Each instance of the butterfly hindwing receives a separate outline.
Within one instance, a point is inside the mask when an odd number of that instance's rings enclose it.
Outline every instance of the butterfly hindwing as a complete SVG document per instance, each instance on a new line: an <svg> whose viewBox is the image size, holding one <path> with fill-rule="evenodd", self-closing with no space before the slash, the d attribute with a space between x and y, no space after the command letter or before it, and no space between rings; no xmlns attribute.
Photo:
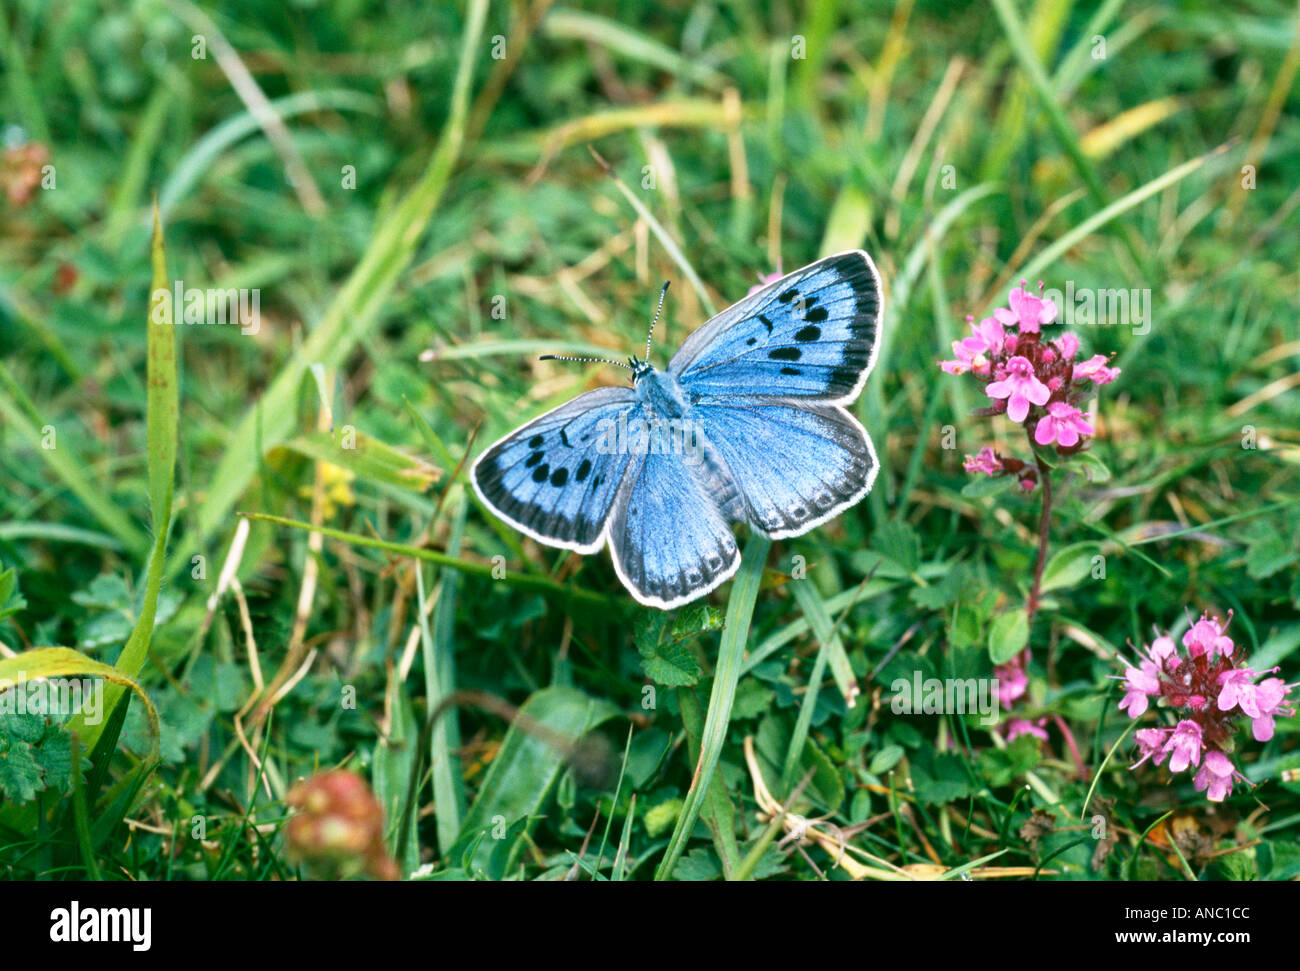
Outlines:
<svg viewBox="0 0 1300 971"><path fill-rule="evenodd" d="M694 472L679 454L649 454L631 475L610 521L610 542L616 570L624 584L642 604L667 609L697 598L725 581L737 570L741 558L731 529Z"/></svg>
<svg viewBox="0 0 1300 971"><path fill-rule="evenodd" d="M606 431L636 417L642 408L632 387L604 387L584 394L528 423L488 448L474 465L470 477L478 495L498 516L542 543L587 553L602 545L607 520L628 470L640 457L608 446Z"/></svg>
<svg viewBox="0 0 1300 971"><path fill-rule="evenodd" d="M775 538L800 535L859 501L870 489L879 466L870 439L856 419L839 406L785 402L763 397L719 402L702 402L696 409L697 418L708 431L708 441L727 468L744 501L748 524Z"/></svg>
<svg viewBox="0 0 1300 971"><path fill-rule="evenodd" d="M875 359L883 301L879 273L863 251L851 251L822 259L778 280L712 318L688 337L668 366L692 395L704 397L765 396L844 403L857 396Z"/></svg>

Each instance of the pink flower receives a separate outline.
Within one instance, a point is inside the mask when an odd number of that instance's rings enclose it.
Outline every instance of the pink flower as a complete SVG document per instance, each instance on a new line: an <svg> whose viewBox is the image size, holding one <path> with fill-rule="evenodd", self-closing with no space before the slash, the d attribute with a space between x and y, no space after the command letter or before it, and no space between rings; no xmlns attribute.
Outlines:
<svg viewBox="0 0 1300 971"><path fill-rule="evenodd" d="M1241 704L1246 697L1250 697L1252 705L1255 692L1254 679L1256 675L1254 671L1249 668L1235 668L1223 672L1219 677L1219 681L1223 686L1217 701L1218 708L1223 711L1228 711L1236 705Z"/></svg>
<svg viewBox="0 0 1300 971"><path fill-rule="evenodd" d="M1091 380L1098 385L1110 383L1121 373L1121 369L1106 367L1108 359L1104 355L1098 354L1085 361L1074 365L1072 375L1075 381Z"/></svg>
<svg viewBox="0 0 1300 971"><path fill-rule="evenodd" d="M1016 355L1007 362L1005 377L986 386L986 394L993 399L1008 399L1007 415L1014 422L1023 422L1027 415L1030 404L1041 406L1047 403L1050 393L1046 385L1038 379L1029 360L1022 356Z"/></svg>
<svg viewBox="0 0 1300 971"><path fill-rule="evenodd" d="M782 274L778 272L760 276L760 282L749 288L747 295L751 295L761 290L766 286L782 278Z"/></svg>
<svg viewBox="0 0 1300 971"><path fill-rule="evenodd" d="M985 446L974 456L966 455L963 468L968 472L973 473L981 472L989 476L995 476L1001 473L1004 469L1003 465L991 447Z"/></svg>
<svg viewBox="0 0 1300 971"><path fill-rule="evenodd" d="M1161 635L1156 638L1148 650L1148 656L1157 666L1169 671L1176 670L1181 660L1177 655L1177 648L1172 638L1166 635Z"/></svg>
<svg viewBox="0 0 1300 971"><path fill-rule="evenodd" d="M1043 717L1032 721L1027 719L1017 718L1010 719L1008 723L1005 737L1007 742L1013 741L1021 735L1028 734L1045 741L1049 738L1045 728L1047 717Z"/></svg>
<svg viewBox="0 0 1300 971"><path fill-rule="evenodd" d="M964 339L963 343L972 349L995 355L1002 350L1006 336L1003 325L994 318L985 318L978 324L970 323L973 335Z"/></svg>
<svg viewBox="0 0 1300 971"><path fill-rule="evenodd" d="M1062 357L1068 360L1074 358L1078 351L1079 347L1079 342L1077 336L1069 332L1065 332L1057 340L1056 345Z"/></svg>
<svg viewBox="0 0 1300 971"><path fill-rule="evenodd" d="M1271 739L1275 730L1274 720L1279 714L1294 715L1294 707L1286 705L1288 693L1300 683L1287 685L1279 677L1266 677L1279 668L1261 672L1247 665L1225 632L1232 614L1222 623L1205 612L1193 623L1178 647L1169 635L1158 635L1152 645L1143 647L1143 656L1137 667L1120 657L1126 668L1124 679L1126 692L1120 706L1140 714L1150 706L1149 695L1156 695L1162 707L1183 712L1175 728L1148 729L1137 732L1139 758L1133 768L1152 757L1157 765L1168 756L1170 772L1176 773L1197 765L1195 788L1217 803L1230 794L1235 781L1250 783L1233 765L1228 753L1233 749L1231 740L1242 718L1251 719L1254 738L1262 743Z"/></svg>
<svg viewBox="0 0 1300 971"><path fill-rule="evenodd" d="M990 372L990 356L999 354L1004 346L1005 334L1002 325L992 318L986 318L978 324L974 323L972 318L968 318L973 333L959 341L952 342L954 360L940 362L941 369L950 374L961 374L971 370L978 374L987 376Z"/></svg>
<svg viewBox="0 0 1300 971"><path fill-rule="evenodd" d="M1027 689L1027 675L1018 658L1004 664L996 666L994 670L994 674L998 684L998 696L1001 706L1005 708L1011 707L1015 701L1025 694Z"/></svg>
<svg viewBox="0 0 1300 971"><path fill-rule="evenodd" d="M1252 732L1255 739L1262 742L1271 739L1274 733L1274 717L1279 711L1285 714L1293 714L1293 709L1281 707L1292 685L1287 685L1279 678L1266 678L1257 685L1251 686L1253 690L1240 696L1239 703L1242 709L1252 720Z"/></svg>
<svg viewBox="0 0 1300 971"><path fill-rule="evenodd" d="M1135 734L1135 737L1141 757L1130 768L1135 768L1149 759L1154 758L1154 765L1160 765L1166 756L1165 746L1170 729L1157 728L1139 729Z"/></svg>
<svg viewBox="0 0 1300 971"><path fill-rule="evenodd" d="M1205 761L1195 776L1194 785L1197 791L1204 791L1208 788L1207 798L1211 801L1220 802L1231 792L1233 777L1236 771L1230 759L1223 753L1217 750L1208 750L1205 755Z"/></svg>
<svg viewBox="0 0 1300 971"><path fill-rule="evenodd" d="M1048 413L1037 422L1034 438L1039 445L1047 445L1056 440L1063 447L1071 447L1078 443L1082 435L1092 435L1096 429L1086 420L1091 416L1081 412L1078 408L1062 402L1052 402L1048 407Z"/></svg>
<svg viewBox="0 0 1300 971"><path fill-rule="evenodd" d="M1171 754L1169 769L1175 773L1181 772L1189 766L1199 763L1203 744L1201 726L1188 718L1179 721L1165 745L1165 750Z"/></svg>
<svg viewBox="0 0 1300 971"><path fill-rule="evenodd" d="M998 308L994 313L998 321L1007 326L1017 325L1022 333L1037 333L1041 325L1050 323L1055 319L1057 310L1053 302L1044 300L1025 289L1023 280L1022 286L1011 290L1009 296L1010 309Z"/></svg>
<svg viewBox="0 0 1300 971"><path fill-rule="evenodd" d="M1126 710L1131 718L1136 719L1146 711L1149 703L1147 698L1160 693L1160 682L1158 676L1158 670L1152 661L1142 661L1140 667L1131 666L1125 661L1127 668L1124 686L1127 692L1119 705L1120 710Z"/></svg>
<svg viewBox="0 0 1300 971"><path fill-rule="evenodd" d="M1184 635L1182 641L1191 656L1196 657L1207 654L1213 659L1216 653L1225 656L1231 656L1234 646L1233 641L1223 633L1224 629L1217 620L1204 613Z"/></svg>

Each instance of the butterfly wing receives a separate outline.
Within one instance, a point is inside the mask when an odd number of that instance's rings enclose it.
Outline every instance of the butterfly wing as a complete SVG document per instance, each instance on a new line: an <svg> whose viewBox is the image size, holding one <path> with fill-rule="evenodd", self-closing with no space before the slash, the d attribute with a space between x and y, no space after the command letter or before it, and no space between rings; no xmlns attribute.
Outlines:
<svg viewBox="0 0 1300 971"><path fill-rule="evenodd" d="M734 575L741 558L730 527L701 482L679 455L650 453L631 475L611 517L609 534L615 569L621 581L640 603L668 610L703 595Z"/></svg>
<svg viewBox="0 0 1300 971"><path fill-rule="evenodd" d="M484 451L471 469L471 481L480 499L498 516L517 529L547 545L589 553L602 546L609 515L630 466L641 457L609 445L615 440L607 438L607 430L636 419L642 410L633 388L603 387L581 395L512 432Z"/></svg>
<svg viewBox="0 0 1300 971"><path fill-rule="evenodd" d="M707 431L708 442L730 474L742 498L748 524L776 539L802 534L857 503L869 492L879 467L871 440L859 422L841 407L816 403L789 402L768 398L739 398L726 401L707 399L696 406L695 417Z"/></svg>
<svg viewBox="0 0 1300 971"><path fill-rule="evenodd" d="M688 337L669 364L669 370L692 395L704 397L766 396L843 404L857 397L875 361L884 300L879 275L869 256L863 251L849 251L819 260L778 280L712 318Z"/></svg>

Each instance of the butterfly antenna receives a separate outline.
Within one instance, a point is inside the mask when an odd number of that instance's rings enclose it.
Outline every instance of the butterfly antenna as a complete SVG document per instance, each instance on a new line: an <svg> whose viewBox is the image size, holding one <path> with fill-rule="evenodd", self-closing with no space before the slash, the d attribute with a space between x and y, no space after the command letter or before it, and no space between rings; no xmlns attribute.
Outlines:
<svg viewBox="0 0 1300 971"><path fill-rule="evenodd" d="M669 282L665 282L662 287L657 309L652 320L647 338L647 342L646 357L649 358L655 327L662 311L663 306L667 291L669 287Z"/></svg>
<svg viewBox="0 0 1300 971"><path fill-rule="evenodd" d="M628 364L618 361L610 359L565 356L548 354L540 356L539 360L556 360L583 363L601 363L614 365L631 371L632 369Z"/></svg>

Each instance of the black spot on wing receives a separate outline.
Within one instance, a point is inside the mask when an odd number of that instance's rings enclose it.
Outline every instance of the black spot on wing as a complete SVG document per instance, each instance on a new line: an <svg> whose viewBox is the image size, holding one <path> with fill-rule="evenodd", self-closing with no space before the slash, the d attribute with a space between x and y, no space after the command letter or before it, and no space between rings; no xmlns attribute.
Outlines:
<svg viewBox="0 0 1300 971"><path fill-rule="evenodd" d="M773 360L782 360L795 361L800 359L802 355L802 351L798 348L792 347L779 347L769 352L769 358Z"/></svg>
<svg viewBox="0 0 1300 971"><path fill-rule="evenodd" d="M795 288L791 288L780 294L777 298L780 303L788 303L792 300L798 297L798 290Z"/></svg>
<svg viewBox="0 0 1300 971"><path fill-rule="evenodd" d="M550 477L550 484L556 487L560 487L564 486L568 479L568 468L561 467L554 470Z"/></svg>
<svg viewBox="0 0 1300 971"><path fill-rule="evenodd" d="M533 481L540 483L546 480L550 473L549 465L544 463L536 467L532 475Z"/></svg>
<svg viewBox="0 0 1300 971"><path fill-rule="evenodd" d="M525 462L525 466L530 468L535 466L543 459L543 453L540 451L534 451Z"/></svg>
<svg viewBox="0 0 1300 971"><path fill-rule="evenodd" d="M810 325L802 328L794 334L794 338L798 341L803 342L817 341L821 335L821 329L815 326Z"/></svg>
<svg viewBox="0 0 1300 971"><path fill-rule="evenodd" d="M542 445L544 441L544 435L538 434L531 437L527 443L529 448L536 449Z"/></svg>
<svg viewBox="0 0 1300 971"><path fill-rule="evenodd" d="M804 318L810 322L817 323L825 321L829 315L828 310L824 307L811 308L806 314Z"/></svg>
<svg viewBox="0 0 1300 971"><path fill-rule="evenodd" d="M763 314L758 315L758 319L766 328L769 334L772 332L773 326L771 321Z"/></svg>
<svg viewBox="0 0 1300 971"><path fill-rule="evenodd" d="M575 477L578 482L584 481L589 474L592 466L590 460L584 458L577 468L575 473Z"/></svg>

